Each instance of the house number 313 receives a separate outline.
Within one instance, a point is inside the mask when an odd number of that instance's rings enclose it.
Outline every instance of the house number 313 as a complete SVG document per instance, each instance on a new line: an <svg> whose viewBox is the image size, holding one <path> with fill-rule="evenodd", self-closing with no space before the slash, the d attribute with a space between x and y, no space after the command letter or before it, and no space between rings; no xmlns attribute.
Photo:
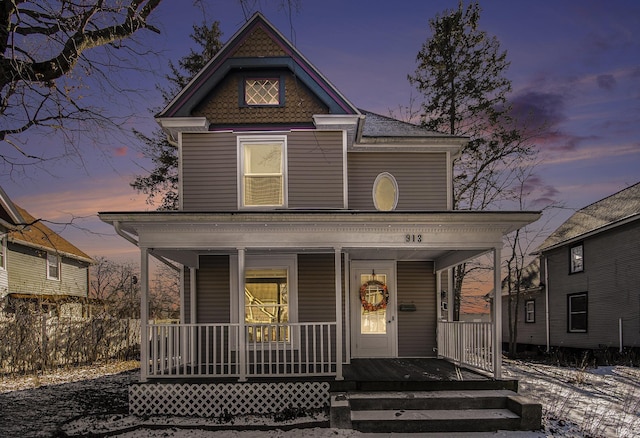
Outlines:
<svg viewBox="0 0 640 438"><path fill-rule="evenodd" d="M422 241L422 235L420 234L406 234L405 237L405 242L408 243L416 243L414 242L421 243Z"/></svg>

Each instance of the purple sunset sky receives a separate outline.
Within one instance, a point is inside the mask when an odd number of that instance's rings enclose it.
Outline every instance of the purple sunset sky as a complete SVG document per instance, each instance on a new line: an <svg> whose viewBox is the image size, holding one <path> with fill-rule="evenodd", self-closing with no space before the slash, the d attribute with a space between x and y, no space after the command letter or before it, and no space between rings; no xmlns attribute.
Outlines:
<svg viewBox="0 0 640 438"><path fill-rule="evenodd" d="M640 181L640 3L635 0L614 1L590 0L544 0L536 2L517 0L482 0L481 28L498 38L511 63L507 75L513 83L512 101L519 111L535 115L537 124L546 121L545 135L538 141L541 161L532 180L541 203L530 203L531 210L541 209L544 201L563 202L566 208L549 214L548 234L574 211ZM412 90L406 76L415 70L415 57L428 35L428 20L444 10L457 7L458 0L405 0L387 1L301 0L301 10L290 18L273 1L263 0L261 11L356 107L386 115L408 104ZM11 198L34 216L56 222L68 222L72 216L87 218L73 220L77 225L105 235L84 232L74 227L54 228L90 256L137 260L139 252L95 217L98 211L154 210L128 184L146 165L133 145L117 136L102 149L92 145L82 145L82 160L54 161L44 169L0 176L0 184ZM170 59L175 61L187 53L192 44L189 38L193 25L202 21L203 11L190 3L165 0L152 19L163 34L141 34L141 41L161 51L158 76L131 74L129 87L141 88L143 96L132 101L142 115L131 124L148 131L154 122L147 108L160 105L161 99L155 87ZM239 4L228 0L207 1L206 17L220 21L224 42L246 21ZM56 139L48 139L55 147Z"/></svg>

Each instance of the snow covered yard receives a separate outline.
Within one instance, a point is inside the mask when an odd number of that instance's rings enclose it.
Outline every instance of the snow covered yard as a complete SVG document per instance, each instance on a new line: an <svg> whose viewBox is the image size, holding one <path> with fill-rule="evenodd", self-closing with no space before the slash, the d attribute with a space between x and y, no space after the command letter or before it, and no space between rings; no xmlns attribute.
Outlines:
<svg viewBox="0 0 640 438"><path fill-rule="evenodd" d="M245 438L259 436L270 438L279 437L382 437L390 434L363 434L358 432L317 427L301 430L303 426L310 426L327 420L325 414L317 413L293 420L275 423L272 418L234 418L232 423L223 423L218 419L204 419L163 417L141 418L129 416L127 412L127 386L138 379L137 362L120 362L71 369L43 375L17 378L3 377L0 381L0 436L42 437L61 436L184 437ZM640 430L640 369L620 366L588 369L563 368L526 362L505 360L504 377L520 379L520 392L543 403L543 432L507 432L472 434L454 434L460 437L494 436L537 437L636 437ZM279 428L265 431L240 430L257 425Z"/></svg>

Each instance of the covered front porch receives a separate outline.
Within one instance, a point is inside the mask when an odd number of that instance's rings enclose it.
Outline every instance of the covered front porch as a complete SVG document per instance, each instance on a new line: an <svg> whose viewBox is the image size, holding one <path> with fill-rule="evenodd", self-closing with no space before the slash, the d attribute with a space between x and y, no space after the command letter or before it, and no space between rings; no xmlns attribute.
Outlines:
<svg viewBox="0 0 640 438"><path fill-rule="evenodd" d="M234 379L241 382L263 377L296 378L326 377L338 381L345 379L345 366L349 366L354 358L435 357L488 373L495 379L501 379L500 354L501 306L493 306L492 323L457 322L441 311L443 301L454 302L448 269L486 252L493 255L492 287L500 289L500 255L503 235L537 219L538 214L519 212L388 212L314 211L208 213L174 212L100 213L100 218L141 249L141 319L148 322L149 282L149 257L153 256L173 266L182 266L181 316L179 324L142 323L141 379ZM291 283L289 316L286 321L254 323L246 319L247 272L265 263L285 267ZM390 295L380 323L388 325L386 350L368 350L356 345L360 338L353 337L362 308L357 292L367 271L374 279L382 274L389 284ZM431 301L414 313L419 319L426 315L433 322L428 332L418 332L400 320L411 316L412 299L427 296ZM216 299L218 303L204 314L203 299ZM416 264L421 267L403 275L399 268ZM412 292L402 301L395 295L396 289ZM422 339L433 339L427 348L419 345ZM402 333L412 334L408 345ZM428 279L428 287L423 285L420 279ZM305 259L305 272L299 265Z"/></svg>

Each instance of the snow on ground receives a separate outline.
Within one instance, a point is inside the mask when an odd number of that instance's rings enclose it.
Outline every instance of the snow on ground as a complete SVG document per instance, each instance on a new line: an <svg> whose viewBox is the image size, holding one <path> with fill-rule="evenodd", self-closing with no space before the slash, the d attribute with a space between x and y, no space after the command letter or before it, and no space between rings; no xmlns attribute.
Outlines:
<svg viewBox="0 0 640 438"><path fill-rule="evenodd" d="M0 437L100 436L137 437L245 438L258 436L267 438L290 437L324 438L406 436L402 434L365 434L354 431L317 427L306 428L327 420L326 415L319 413L287 422L275 422L269 417L234 418L232 423L221 423L219 419L204 419L169 417L138 418L127 414L127 386L138 379L137 361L114 363L60 370L56 372L26 377L0 377ZM520 393L541 402L543 406L543 430L535 432L508 432L445 435L460 437L634 437L640 433L640 369L620 366L586 369L564 368L534 363L505 360L503 374L505 378L518 378ZM273 430L241 430L257 426Z"/></svg>

